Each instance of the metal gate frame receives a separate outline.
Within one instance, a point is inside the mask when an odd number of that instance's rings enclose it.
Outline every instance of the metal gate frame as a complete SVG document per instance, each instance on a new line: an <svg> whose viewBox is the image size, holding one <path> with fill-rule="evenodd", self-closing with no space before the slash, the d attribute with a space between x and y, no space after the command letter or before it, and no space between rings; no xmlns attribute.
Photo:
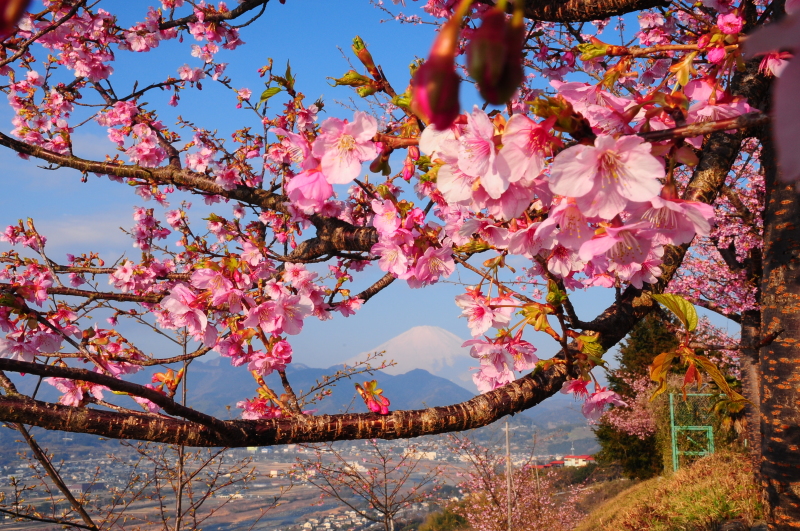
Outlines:
<svg viewBox="0 0 800 531"><path fill-rule="evenodd" d="M670 415L671 439L672 452L673 470L677 471L679 467L679 457L682 455L703 456L715 453L713 426L709 425L701 426L684 426L675 424L675 408L674 399L675 393L669 393ZM700 451L685 451L679 450L677 443L678 433L683 431L688 432L705 432L707 439L707 443L706 450ZM690 396L713 396L712 394L706 393L687 393L687 398Z"/></svg>

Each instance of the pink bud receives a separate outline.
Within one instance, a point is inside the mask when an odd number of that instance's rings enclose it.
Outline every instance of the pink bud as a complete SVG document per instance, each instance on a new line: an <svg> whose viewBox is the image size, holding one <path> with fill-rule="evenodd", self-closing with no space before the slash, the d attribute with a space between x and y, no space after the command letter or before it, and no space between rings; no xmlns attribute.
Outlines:
<svg viewBox="0 0 800 531"><path fill-rule="evenodd" d="M453 58L449 59L431 56L415 73L411 83L412 91L412 109L424 119L440 130L448 128L458 116L460 110L459 93L460 78L455 71L455 63Z"/></svg>
<svg viewBox="0 0 800 531"><path fill-rule="evenodd" d="M707 51L707 55L708 61L714 64L717 64L724 60L725 56L726 56L726 52L724 47L714 47Z"/></svg>
<svg viewBox="0 0 800 531"><path fill-rule="evenodd" d="M430 56L415 72L411 82L411 107L413 111L440 130L448 128L460 113L459 91L460 79L455 70L455 59L462 20L473 0L462 0L454 14L442 27L431 49Z"/></svg>
<svg viewBox="0 0 800 531"><path fill-rule="evenodd" d="M415 166L412 159L409 157L407 157L404 162L402 173L402 177L406 182L410 181L414 174L415 170Z"/></svg>
<svg viewBox="0 0 800 531"><path fill-rule="evenodd" d="M505 103L511 98L523 79L522 52L524 41L525 29L521 11L517 10L511 20L507 20L505 12L498 8L490 9L484 16L482 24L475 33L467 47L467 66L471 77L476 80L482 97L491 104L500 105Z"/></svg>
<svg viewBox="0 0 800 531"><path fill-rule="evenodd" d="M0 36L4 37L12 33L16 25L26 10L31 0L0 0Z"/></svg>

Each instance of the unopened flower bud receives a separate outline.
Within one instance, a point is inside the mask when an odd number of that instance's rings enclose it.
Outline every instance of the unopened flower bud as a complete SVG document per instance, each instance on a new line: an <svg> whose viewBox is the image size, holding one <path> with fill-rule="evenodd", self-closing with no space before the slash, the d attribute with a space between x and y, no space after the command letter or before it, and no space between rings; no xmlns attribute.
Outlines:
<svg viewBox="0 0 800 531"><path fill-rule="evenodd" d="M491 104L498 105L506 103L513 95L522 81L524 75L522 63L525 29L522 14L518 6L511 20L507 20L505 12L499 8L490 9L484 16L482 23L467 46L467 66L471 77L476 80L482 97Z"/></svg>
<svg viewBox="0 0 800 531"><path fill-rule="evenodd" d="M409 182L413 176L415 172L415 166L413 161L410 156L405 159L402 172L402 177L405 181Z"/></svg>
<svg viewBox="0 0 800 531"><path fill-rule="evenodd" d="M389 158L392 151L391 148L387 150L382 150L376 159L370 164L369 168L372 173L380 173L384 175L388 175L391 173L391 169L389 165Z"/></svg>
<svg viewBox="0 0 800 531"><path fill-rule="evenodd" d="M357 35L353 40L352 49L358 58L367 69L372 76L376 79L380 79L381 77L379 70L377 68L371 55L362 39Z"/></svg>
<svg viewBox="0 0 800 531"><path fill-rule="evenodd" d="M663 199L670 200L674 200L680 198L677 188L673 181L671 181L664 185L661 191L660 195Z"/></svg>
<svg viewBox="0 0 800 531"><path fill-rule="evenodd" d="M31 0L0 0L0 37L5 37L12 33L15 27L26 10Z"/></svg>
<svg viewBox="0 0 800 531"><path fill-rule="evenodd" d="M356 89L356 91L360 97L364 98L372 95L377 92L378 88L373 85L364 85L366 86L361 86Z"/></svg>
<svg viewBox="0 0 800 531"><path fill-rule="evenodd" d="M448 128L460 113L459 91L460 79L455 69L455 58L462 19L473 0L462 0L452 18L443 25L432 47L429 58L414 73L411 84L411 108L419 115L440 130Z"/></svg>

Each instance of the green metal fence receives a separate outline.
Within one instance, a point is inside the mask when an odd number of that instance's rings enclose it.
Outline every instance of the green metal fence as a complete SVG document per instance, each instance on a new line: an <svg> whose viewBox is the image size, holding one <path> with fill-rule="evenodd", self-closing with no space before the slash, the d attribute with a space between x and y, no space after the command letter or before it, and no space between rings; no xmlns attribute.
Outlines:
<svg viewBox="0 0 800 531"><path fill-rule="evenodd" d="M687 393L685 401L681 394L669 393L671 439L673 468L676 472L680 467L706 455L714 453L714 414L712 410L712 394Z"/></svg>

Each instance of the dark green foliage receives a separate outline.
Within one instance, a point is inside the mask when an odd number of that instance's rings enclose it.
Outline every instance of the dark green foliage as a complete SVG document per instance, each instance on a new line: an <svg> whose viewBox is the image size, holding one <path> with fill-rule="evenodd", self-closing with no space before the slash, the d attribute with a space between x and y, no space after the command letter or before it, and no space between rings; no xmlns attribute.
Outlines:
<svg viewBox="0 0 800 531"><path fill-rule="evenodd" d="M469 528L466 519L452 512L448 508L439 512L430 514L419 528L419 531L456 531Z"/></svg>
<svg viewBox="0 0 800 531"><path fill-rule="evenodd" d="M595 433L602 450L594 456L602 466L618 465L623 475L633 479L646 479L658 475L663 469L662 455L654 435L643 439L617 430L602 420L595 429Z"/></svg>
<svg viewBox="0 0 800 531"><path fill-rule="evenodd" d="M588 480L592 481L594 478L593 476L598 467L597 463L590 463L586 465L578 467L568 467L552 470L553 478L553 486L560 490L564 490L570 487L582 485Z"/></svg>
<svg viewBox="0 0 800 531"><path fill-rule="evenodd" d="M649 366L656 355L675 349L678 345L679 341L675 334L666 326L659 316L653 314L649 314L638 323L621 343L617 359L620 365L620 371L630 375L640 376L648 374ZM620 377L609 376L610 389L624 396L628 396L630 391Z"/></svg>
<svg viewBox="0 0 800 531"><path fill-rule="evenodd" d="M617 358L620 364L619 372L615 375L609 376L609 388L627 398L631 398L631 391L624 379L633 379L647 375L649 371L648 367L656 355L672 350L678 346L679 340L657 315L649 314L633 328L628 336L622 341ZM602 450L595 456L602 465L615 465L620 467L625 476L638 479L647 479L660 473L663 468L663 462L656 436L651 436L643 439L617 430L601 420L594 431Z"/></svg>

